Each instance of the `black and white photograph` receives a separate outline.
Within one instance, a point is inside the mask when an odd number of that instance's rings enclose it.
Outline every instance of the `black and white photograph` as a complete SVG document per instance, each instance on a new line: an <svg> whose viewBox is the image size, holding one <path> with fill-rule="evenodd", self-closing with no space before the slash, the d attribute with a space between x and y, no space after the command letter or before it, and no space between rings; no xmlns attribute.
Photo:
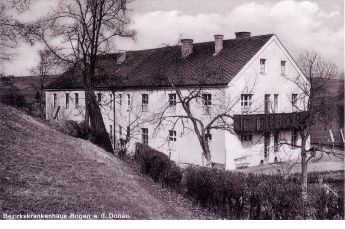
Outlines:
<svg viewBox="0 0 345 229"><path fill-rule="evenodd" d="M234 221L272 220L307 221L311 220L344 221L344 0L69 0L0 0L0 226L25 220L28 224L39 221L98 222L129 222L133 220L160 220L160 227L176 220L188 220L191 228L196 220L207 220L209 228L222 221L229 229ZM91 224L99 228L103 224Z"/></svg>

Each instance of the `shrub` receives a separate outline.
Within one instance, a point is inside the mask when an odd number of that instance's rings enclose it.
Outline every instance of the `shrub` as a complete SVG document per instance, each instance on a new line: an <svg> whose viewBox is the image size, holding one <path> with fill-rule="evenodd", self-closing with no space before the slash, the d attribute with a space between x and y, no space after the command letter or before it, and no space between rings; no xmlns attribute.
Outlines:
<svg viewBox="0 0 345 229"><path fill-rule="evenodd" d="M342 218L343 212L343 193L337 196L327 192L318 185L309 186L309 199L306 206L303 206L300 183L298 179L286 179L279 175L266 175L244 174L241 173L200 167L191 167L186 170L186 195L201 206L208 209L223 218L232 219L302 219L306 217L313 219L333 219Z"/></svg>
<svg viewBox="0 0 345 229"><path fill-rule="evenodd" d="M335 178L327 177L325 174L311 173L308 189L308 198L307 202L302 201L300 178L300 174L294 174L287 178L280 175L248 174L211 168L191 166L184 170L183 183L181 170L164 154L145 145L137 144L136 146L135 159L139 162L142 173L150 176L154 181L159 182L166 186L181 190L189 198L202 207L207 209L219 216L228 219L281 219L285 220L290 219L342 219L344 212L344 192L335 194L321 186L318 181L320 176L329 180L335 180Z"/></svg>
<svg viewBox="0 0 345 229"><path fill-rule="evenodd" d="M313 208L312 216L311 217L315 219L342 219L344 215L344 199L343 192L335 194L328 191L327 189L323 188L318 185L313 185L309 187L308 191L310 202L310 204Z"/></svg>
<svg viewBox="0 0 345 229"><path fill-rule="evenodd" d="M139 162L141 173L145 174L149 176L156 182L160 182L162 185L173 188L177 188L181 186L180 185L182 178L182 173L179 167L176 166L174 162L170 161L170 159L164 154L145 145L137 143L135 153L135 159Z"/></svg>
<svg viewBox="0 0 345 229"><path fill-rule="evenodd" d="M8 93L4 95L0 98L3 103L8 105L20 108L24 108L27 106L27 102L25 98L21 93L16 90L11 89Z"/></svg>
<svg viewBox="0 0 345 229"><path fill-rule="evenodd" d="M80 138L88 140L90 139L90 136L91 130L85 127L86 126L82 124L84 123L80 123L70 120L49 120L49 123L48 123L52 128L65 134L69 135L73 137Z"/></svg>

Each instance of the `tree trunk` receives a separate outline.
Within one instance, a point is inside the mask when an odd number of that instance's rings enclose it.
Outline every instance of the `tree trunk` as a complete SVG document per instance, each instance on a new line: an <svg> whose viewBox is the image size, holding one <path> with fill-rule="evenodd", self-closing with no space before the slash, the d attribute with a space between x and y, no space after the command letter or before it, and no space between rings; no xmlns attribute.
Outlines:
<svg viewBox="0 0 345 229"><path fill-rule="evenodd" d="M44 77L41 77L40 82L40 108L42 112L44 112L43 103L43 96L44 82Z"/></svg>
<svg viewBox="0 0 345 229"><path fill-rule="evenodd" d="M204 155L206 159L207 163L205 164L212 167L211 155L208 142L206 141L208 140L205 140L204 145Z"/></svg>
<svg viewBox="0 0 345 229"><path fill-rule="evenodd" d="M307 217L306 211L307 206L308 192L308 182L307 177L308 179L308 173L307 169L308 161L306 149L306 137L301 133L301 176L301 185L302 193L303 211L304 219L308 218Z"/></svg>
<svg viewBox="0 0 345 229"><path fill-rule="evenodd" d="M307 155L305 151L305 150L302 149L301 156L301 167L302 171L301 178L302 196L302 197L304 201L307 200L307 184L308 186L307 179Z"/></svg>
<svg viewBox="0 0 345 229"><path fill-rule="evenodd" d="M96 144L108 151L113 153L113 149L109 135L106 130L102 115L101 110L96 99L96 97L93 90L87 89L85 90L86 96L86 104L87 110L86 114L89 116L91 125L92 135L92 139L91 141Z"/></svg>

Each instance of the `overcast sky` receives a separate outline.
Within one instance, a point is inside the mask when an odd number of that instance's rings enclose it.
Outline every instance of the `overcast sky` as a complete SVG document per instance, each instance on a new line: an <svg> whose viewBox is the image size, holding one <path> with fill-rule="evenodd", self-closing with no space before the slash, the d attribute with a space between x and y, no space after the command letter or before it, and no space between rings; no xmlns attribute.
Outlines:
<svg viewBox="0 0 345 229"><path fill-rule="evenodd" d="M288 50L295 57L304 50L312 49L318 52L326 59L332 60L343 69L344 65L344 0L314 0L306 1L288 0L284 1L270 0L260 0L254 1L246 0L147 0L137 0L129 5L131 9L130 15L133 20L132 26L137 32L136 41L128 40L116 40L116 47L121 50L134 50L161 47L165 44L175 45L181 33L183 38L192 38L196 42L208 41L213 40L213 34L223 34L225 39L233 39L235 31L250 31L254 35L273 33L277 35ZM17 55L11 63L3 63L0 71L6 74L21 75L29 75L29 69L37 64L39 59L37 51L41 45L32 46L23 43L16 50ZM58 0L31 0L31 9L20 16L23 20L32 20L38 17L55 5Z"/></svg>

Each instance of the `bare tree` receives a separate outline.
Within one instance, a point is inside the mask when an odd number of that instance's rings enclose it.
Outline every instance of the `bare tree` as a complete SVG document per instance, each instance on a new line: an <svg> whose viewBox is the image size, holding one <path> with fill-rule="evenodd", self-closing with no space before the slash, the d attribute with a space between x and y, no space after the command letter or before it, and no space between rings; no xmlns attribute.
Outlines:
<svg viewBox="0 0 345 229"><path fill-rule="evenodd" d="M32 30L32 26L22 23L18 20L16 20L13 16L8 13L9 10L15 10L15 12L20 13L28 9L30 5L30 0L5 0L0 2L0 61L10 61L14 54L13 51L18 45L18 42L22 39L32 44L33 44L31 37Z"/></svg>
<svg viewBox="0 0 345 229"><path fill-rule="evenodd" d="M106 131L101 112L94 93L97 79L97 71L101 75L100 62L103 60L98 56L108 53L113 49L113 37L134 37L134 31L126 29L130 22L127 13L127 8L128 0L70 0L68 1L60 1L57 8L52 10L48 15L40 19L36 24L36 37L46 45L49 50L61 60L71 65L75 71L74 77L81 77L86 96L86 104L85 125L88 126L90 122L94 142L109 151L113 151L110 139Z"/></svg>
<svg viewBox="0 0 345 229"><path fill-rule="evenodd" d="M153 119L155 122L156 132L167 126L173 130L178 125L182 126L183 132L191 131L195 135L202 150L202 154L206 160L206 166L214 166L211 155L209 142L212 137L211 131L226 131L234 133L233 123L234 107L240 100L239 96L231 98L224 86L214 87L207 87L210 78L215 79L223 76L223 68L219 64L215 67L214 63L205 63L199 68L193 70L191 75L185 76L186 72L184 66L186 63L184 58L176 58L174 66L173 75L165 77L172 89L173 93L169 95L169 101L155 114ZM244 90L249 93L252 91L255 83L245 85ZM187 77L192 86L184 86L183 80ZM176 107L183 108L176 111Z"/></svg>
<svg viewBox="0 0 345 229"><path fill-rule="evenodd" d="M301 90L303 92L296 97L291 99L292 104L295 105L295 112L304 111L304 117L300 120L300 124L297 130L301 140L301 145L293 145L293 146L300 149L301 169L302 191L302 196L305 201L307 198L307 190L308 164L311 159L315 158L317 152L331 154L338 157L343 157L342 153L337 152L330 148L319 145L314 145L310 147L308 143L311 133L311 128L317 124L328 125L334 118L334 106L332 102L333 101L323 102L319 98L325 95L327 91L328 82L336 77L338 73L338 67L332 62L323 60L318 53L311 51L306 51L299 56L298 60L298 64L308 81L306 82L302 76L290 80L296 84ZM301 101L302 106L297 105L298 101ZM287 141L283 144L292 144Z"/></svg>
<svg viewBox="0 0 345 229"><path fill-rule="evenodd" d="M43 113L44 108L43 105L43 96L44 84L47 77L55 72L60 65L60 61L56 57L49 49L39 50L40 61L37 67L35 67L30 70L32 74L36 75L40 77L40 83L39 81L40 86L39 97L40 108Z"/></svg>

